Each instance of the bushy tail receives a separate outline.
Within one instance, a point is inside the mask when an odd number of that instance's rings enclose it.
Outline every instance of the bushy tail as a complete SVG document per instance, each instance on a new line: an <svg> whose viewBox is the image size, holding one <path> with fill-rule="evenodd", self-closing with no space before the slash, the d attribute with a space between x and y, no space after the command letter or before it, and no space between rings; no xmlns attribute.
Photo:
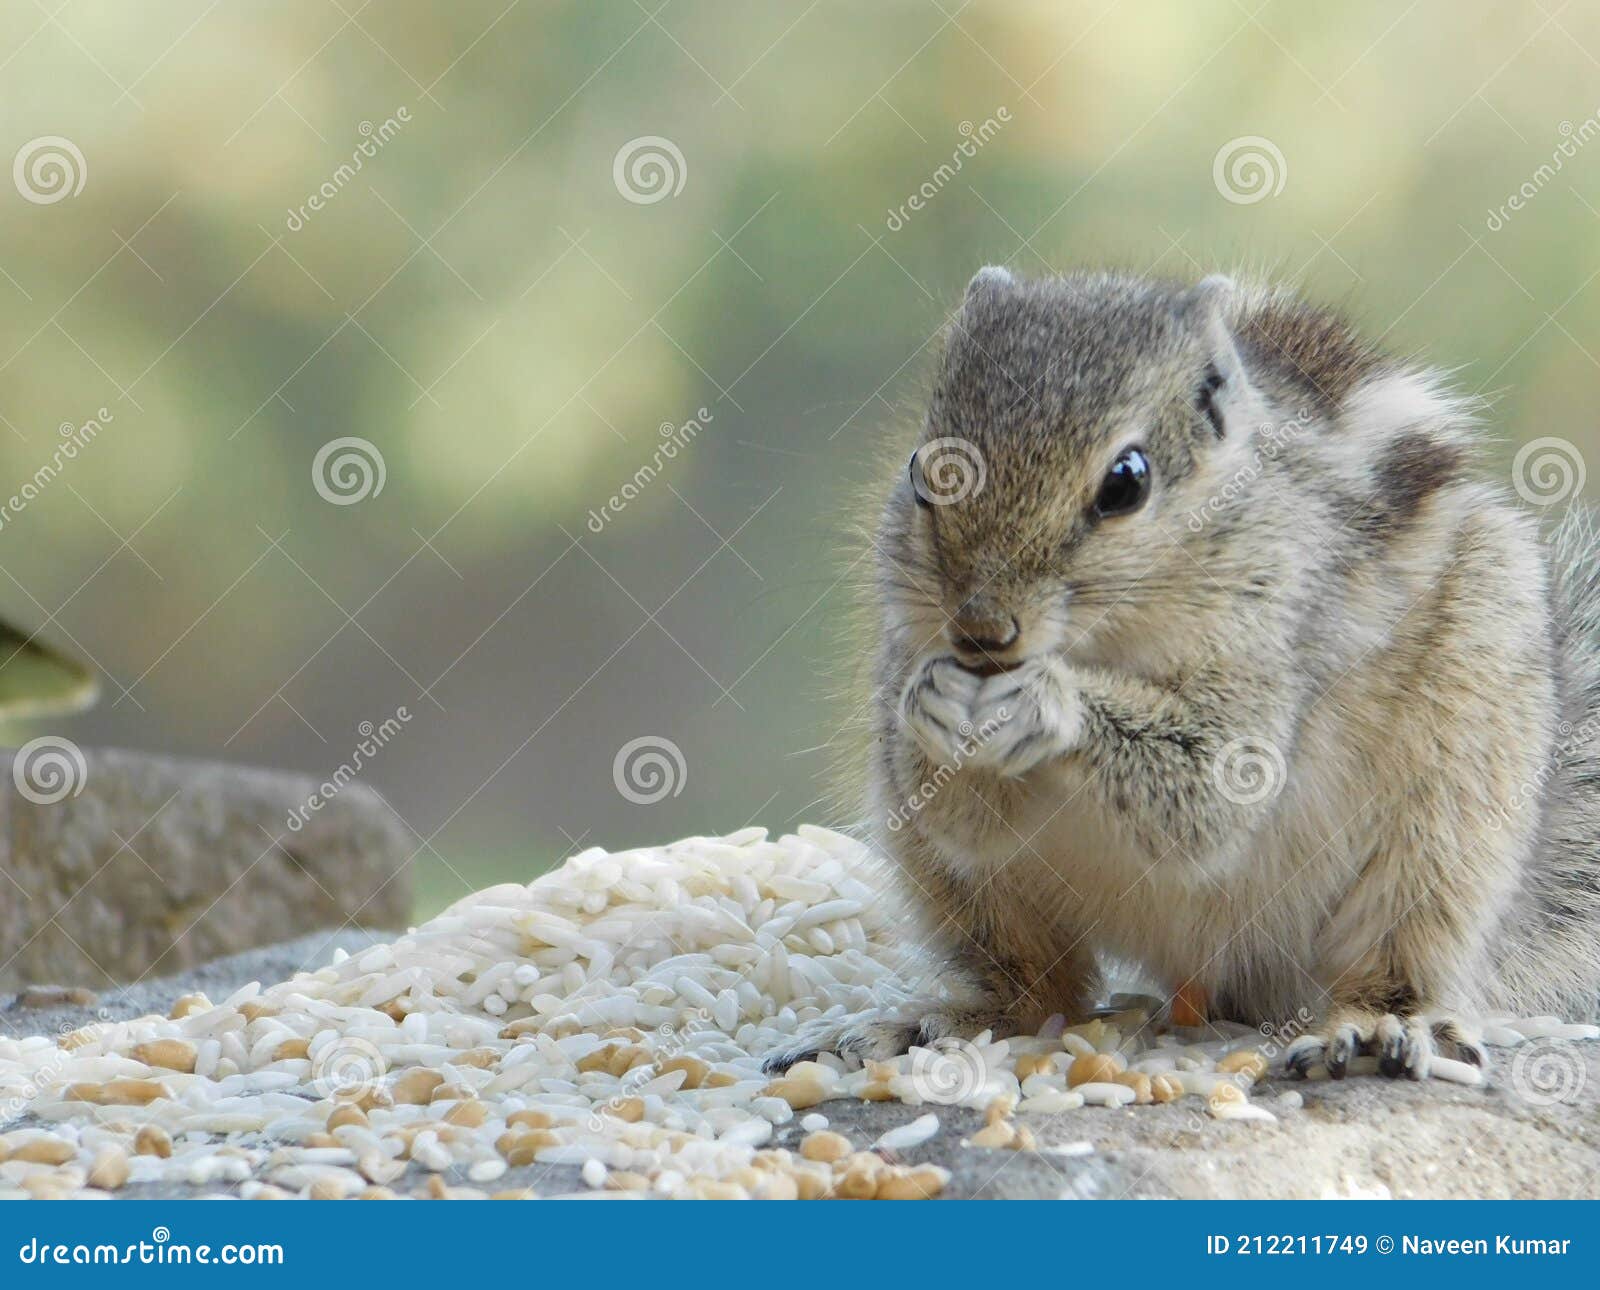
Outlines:
<svg viewBox="0 0 1600 1290"><path fill-rule="evenodd" d="M1594 1020L1600 1013L1600 527L1592 510L1575 505L1548 536L1557 665L1561 680L1562 716L1545 791L1541 847L1531 866L1525 899L1512 914L1503 963L1503 981L1509 997L1501 1001L1512 1013L1551 1012L1570 1020Z"/></svg>

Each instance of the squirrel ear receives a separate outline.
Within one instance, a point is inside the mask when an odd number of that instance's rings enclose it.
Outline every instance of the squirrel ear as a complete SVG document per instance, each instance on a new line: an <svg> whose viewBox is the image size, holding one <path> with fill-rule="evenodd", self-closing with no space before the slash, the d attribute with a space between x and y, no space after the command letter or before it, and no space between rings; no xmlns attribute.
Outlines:
<svg viewBox="0 0 1600 1290"><path fill-rule="evenodd" d="M1196 393L1196 407L1208 420L1217 438L1224 438L1230 422L1248 416L1255 401L1242 360L1234 343L1228 319L1237 289L1232 280L1224 275L1213 273L1181 297L1177 310L1199 333L1208 359Z"/></svg>
<svg viewBox="0 0 1600 1290"><path fill-rule="evenodd" d="M1008 268L998 265L988 265L979 269L969 282L965 294L967 299L971 299L982 291L995 291L1015 284L1015 278Z"/></svg>

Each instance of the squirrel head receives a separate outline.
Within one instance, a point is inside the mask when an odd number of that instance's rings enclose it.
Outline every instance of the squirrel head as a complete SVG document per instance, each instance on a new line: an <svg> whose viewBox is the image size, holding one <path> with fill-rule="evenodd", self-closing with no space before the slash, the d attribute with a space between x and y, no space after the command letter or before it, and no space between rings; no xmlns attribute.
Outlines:
<svg viewBox="0 0 1600 1290"><path fill-rule="evenodd" d="M1251 379L1233 331L1244 295L1228 278L1215 276L1191 286L1102 272L1024 282L1001 268L984 268L973 278L950 326L918 444L889 499L884 543L888 585L902 591L902 626L929 640L941 635L973 666L1005 666L1029 654L1090 647L1096 632L1126 630L1164 594L1173 608L1207 575L1184 555L1192 515L1262 437L1297 415Z"/></svg>

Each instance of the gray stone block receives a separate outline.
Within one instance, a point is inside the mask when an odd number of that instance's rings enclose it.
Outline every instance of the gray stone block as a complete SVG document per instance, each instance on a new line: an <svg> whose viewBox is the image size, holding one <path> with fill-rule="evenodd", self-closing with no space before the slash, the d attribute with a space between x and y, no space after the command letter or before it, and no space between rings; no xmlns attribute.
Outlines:
<svg viewBox="0 0 1600 1290"><path fill-rule="evenodd" d="M305 807L320 786L309 777L213 763L182 761L123 751L88 750L59 742L0 753L0 990L47 982L96 988L178 970L323 927L403 928L411 918L408 859L414 848L407 829L372 791L352 782L309 814L300 830L289 828L290 813Z"/></svg>

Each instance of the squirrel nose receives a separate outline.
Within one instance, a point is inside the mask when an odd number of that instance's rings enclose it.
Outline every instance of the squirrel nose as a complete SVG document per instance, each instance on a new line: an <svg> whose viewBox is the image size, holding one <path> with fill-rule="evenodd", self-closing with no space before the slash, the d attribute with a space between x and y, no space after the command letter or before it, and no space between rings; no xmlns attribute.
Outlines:
<svg viewBox="0 0 1600 1290"><path fill-rule="evenodd" d="M1015 645L1020 636L1020 624L1014 615L979 610L964 604L957 614L951 627L952 640L958 647L975 653L992 654L1005 651Z"/></svg>

